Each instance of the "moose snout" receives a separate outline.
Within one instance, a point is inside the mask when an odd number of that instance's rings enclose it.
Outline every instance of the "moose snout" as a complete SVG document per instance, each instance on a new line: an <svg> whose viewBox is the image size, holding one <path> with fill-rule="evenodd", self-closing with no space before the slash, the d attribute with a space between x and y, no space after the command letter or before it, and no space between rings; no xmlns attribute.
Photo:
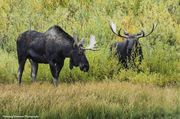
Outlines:
<svg viewBox="0 0 180 119"><path fill-rule="evenodd" d="M86 72L90 71L89 70L89 65L87 64L80 64L80 70Z"/></svg>

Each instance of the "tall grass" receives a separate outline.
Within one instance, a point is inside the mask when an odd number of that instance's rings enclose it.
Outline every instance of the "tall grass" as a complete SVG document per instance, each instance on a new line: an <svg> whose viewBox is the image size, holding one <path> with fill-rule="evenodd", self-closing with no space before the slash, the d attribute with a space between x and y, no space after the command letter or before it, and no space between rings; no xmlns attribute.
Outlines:
<svg viewBox="0 0 180 119"><path fill-rule="evenodd" d="M170 88L166 87L164 88L160 88L155 86L147 85L135 85L130 83L106 82L97 83L90 82L92 83L77 83L72 85L70 84L64 83L59 86L55 88L55 87L48 83L36 83L29 85L24 84L20 87L14 84L8 85L1 85L0 88L0 118L4 115L21 115L21 116L25 115L38 116L43 119L46 118L50 119L61 118L82 118L80 119L88 118L92 119L107 118L107 119L112 118L179 118L180 114L180 107L179 92L179 88Z"/></svg>
<svg viewBox="0 0 180 119"><path fill-rule="evenodd" d="M178 62L177 59L168 59L174 57L163 57L160 59L157 51L150 51L155 53L152 53L151 56L145 52L144 51L145 57L143 64L139 67L144 71L139 73L131 69L127 70L123 69L124 68L118 69L122 66L118 65L118 60L110 55L109 52L109 48L105 49L100 49L102 50L96 52L96 53L92 52L88 52L86 53L90 64L90 69L88 73L81 72L79 68L75 68L72 70L69 69L69 59L65 59L65 64L61 72L60 73L59 81L61 82L65 82L70 83L78 81L78 82L97 81L107 80L112 81L110 80L123 81L129 81L135 83L146 83L155 84L160 86L173 85L179 85L179 70L177 66ZM3 51L1 51L1 55L2 57L0 61L0 72L1 82L4 83L15 83L17 78L17 73L18 65L16 55L12 53L9 54ZM49 65L44 64L40 64L38 71L37 80L38 81L47 81L51 82L52 80L52 76L50 72ZM31 82L30 72L31 66L28 60L26 62L25 69L23 75L23 82ZM168 55L166 54L161 54L164 55Z"/></svg>

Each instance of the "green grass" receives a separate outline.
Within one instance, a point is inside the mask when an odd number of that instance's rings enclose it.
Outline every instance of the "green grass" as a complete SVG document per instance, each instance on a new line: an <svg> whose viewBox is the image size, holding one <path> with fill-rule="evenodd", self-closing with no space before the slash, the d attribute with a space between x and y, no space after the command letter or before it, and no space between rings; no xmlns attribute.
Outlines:
<svg viewBox="0 0 180 119"><path fill-rule="evenodd" d="M14 84L8 85L0 85L0 94L0 116L5 115L34 115L38 116L43 119L46 118L52 119L55 118L70 118L79 118L83 119L88 118L92 119L107 118L107 119L112 118L179 118L180 114L180 101L178 97L180 97L179 88L171 88L167 87L161 88L151 85L135 85L130 83L108 82L99 82L101 83L93 82L89 83L78 83L72 84L62 83L60 86L56 87L48 83L34 83L30 85L24 84L20 86Z"/></svg>

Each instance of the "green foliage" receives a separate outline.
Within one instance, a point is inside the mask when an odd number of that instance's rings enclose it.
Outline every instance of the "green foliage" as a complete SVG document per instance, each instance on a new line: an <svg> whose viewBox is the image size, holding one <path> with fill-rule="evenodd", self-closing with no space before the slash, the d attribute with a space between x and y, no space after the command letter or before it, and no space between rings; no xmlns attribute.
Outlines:
<svg viewBox="0 0 180 119"><path fill-rule="evenodd" d="M60 82L86 81L97 80L99 81L104 80L112 80L127 81L157 84L161 86L179 84L180 69L180 65L179 61L180 57L179 53L180 47L179 42L180 44L179 5L179 0L124 0L90 0L86 1L82 0L21 0L0 0L0 15L1 19L0 26L0 46L2 50L0 50L0 76L1 82L13 82L16 80L17 68L18 68L16 54L16 40L19 34L27 30L32 29L43 32L47 30L51 25L57 24L67 31L69 34L78 33L80 37L86 38L87 44L90 34L95 35L101 50L96 52L86 52L90 65L90 71L87 73L81 72L77 67L71 71L69 69L69 60L67 59L64 67L60 75ZM117 23L118 28L126 28L129 33L138 33L142 28L146 32L150 31L153 23L158 23L158 27L153 34L146 38L140 39L142 44L144 55L144 59L142 64L140 67L144 72L138 73L132 69L126 71L122 69L119 70L120 67L115 57L110 56L109 51L110 44L116 41L122 41L113 35L108 24L111 20ZM51 76L48 65L40 65L37 80L43 80L51 81ZM28 60L23 76L23 81L31 81L30 74L30 65Z"/></svg>

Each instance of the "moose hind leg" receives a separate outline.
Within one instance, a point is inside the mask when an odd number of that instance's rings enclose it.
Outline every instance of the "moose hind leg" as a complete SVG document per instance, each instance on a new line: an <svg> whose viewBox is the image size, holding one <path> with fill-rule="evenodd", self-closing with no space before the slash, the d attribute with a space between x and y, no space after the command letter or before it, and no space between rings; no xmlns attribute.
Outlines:
<svg viewBox="0 0 180 119"><path fill-rule="evenodd" d="M19 62L18 75L18 83L21 84L22 76L24 70L24 66L26 61L26 58L22 59L19 58L19 60L18 58Z"/></svg>
<svg viewBox="0 0 180 119"><path fill-rule="evenodd" d="M33 81L36 81L37 72L38 70L38 63L37 63L30 59L29 62L30 60L31 66L31 77Z"/></svg>

